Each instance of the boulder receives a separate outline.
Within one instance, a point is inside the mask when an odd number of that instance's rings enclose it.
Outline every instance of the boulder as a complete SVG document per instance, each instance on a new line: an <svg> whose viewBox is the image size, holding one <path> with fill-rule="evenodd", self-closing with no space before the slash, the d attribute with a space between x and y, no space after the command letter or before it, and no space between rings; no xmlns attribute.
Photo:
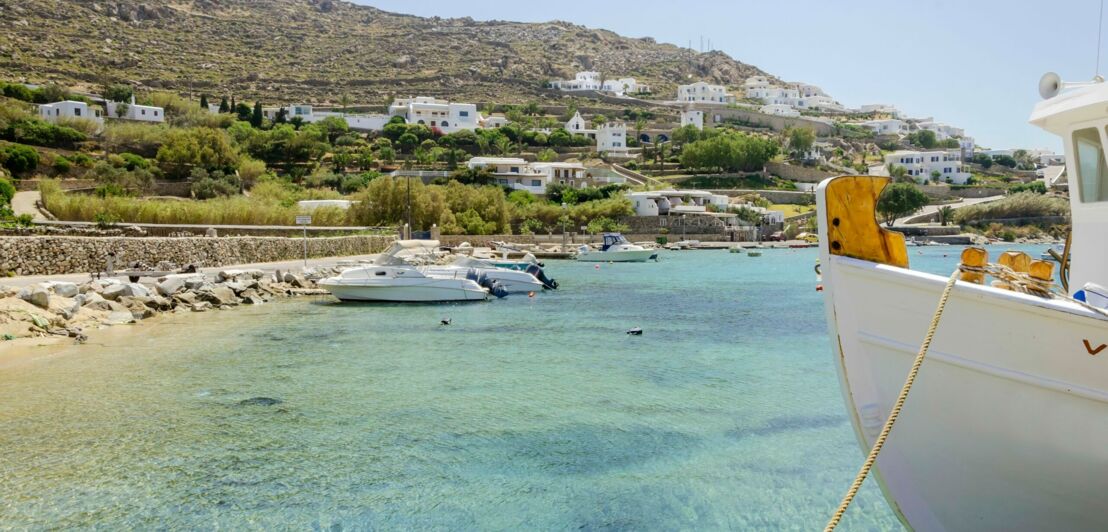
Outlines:
<svg viewBox="0 0 1108 532"><path fill-rule="evenodd" d="M238 295L247 290L247 286L244 283L235 281L231 281L224 284L224 286L230 289L237 295Z"/></svg>
<svg viewBox="0 0 1108 532"><path fill-rule="evenodd" d="M128 283L124 284L118 284L109 286L105 288L101 295L106 299L111 300L118 300L122 297L146 297L150 295L150 291L143 285L136 283Z"/></svg>
<svg viewBox="0 0 1108 532"><path fill-rule="evenodd" d="M201 301L191 305L190 307L193 312L203 312L211 309L212 307L211 303L205 301Z"/></svg>
<svg viewBox="0 0 1108 532"><path fill-rule="evenodd" d="M155 286L157 293L163 296L172 296L185 288L186 279L178 276L169 276Z"/></svg>
<svg viewBox="0 0 1108 532"><path fill-rule="evenodd" d="M254 289L248 289L241 293L240 295L243 304L257 305L265 303L265 299Z"/></svg>
<svg viewBox="0 0 1108 532"><path fill-rule="evenodd" d="M79 288L75 283L67 282L55 282L50 285L54 293L58 296L66 298L74 298L79 292Z"/></svg>
<svg viewBox="0 0 1108 532"><path fill-rule="evenodd" d="M284 282L289 284L293 287L298 288L302 288L306 287L306 282L304 278L300 276L290 273L285 273L283 280Z"/></svg>
<svg viewBox="0 0 1108 532"><path fill-rule="evenodd" d="M82 306L90 306L102 302L106 301L101 295L95 292L89 292L81 295Z"/></svg>
<svg viewBox="0 0 1108 532"><path fill-rule="evenodd" d="M38 286L32 289L27 300L29 302L41 308L46 309L50 307L50 295L46 288Z"/></svg>
<svg viewBox="0 0 1108 532"><path fill-rule="evenodd" d="M105 323L109 325L116 325L134 323L136 320L131 311L125 309L125 310L111 311L105 319Z"/></svg>

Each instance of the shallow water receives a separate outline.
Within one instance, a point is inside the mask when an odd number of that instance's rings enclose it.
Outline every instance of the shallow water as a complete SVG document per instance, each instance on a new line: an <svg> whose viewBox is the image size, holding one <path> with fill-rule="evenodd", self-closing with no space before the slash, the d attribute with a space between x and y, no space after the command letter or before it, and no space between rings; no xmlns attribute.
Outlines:
<svg viewBox="0 0 1108 532"><path fill-rule="evenodd" d="M547 270L563 284L558 292L460 306L334 305L325 298L281 302L223 312L171 316L127 334L98 335L100 344L69 348L62 355L0 370L0 528L468 529L810 529L822 527L863 460L842 404L812 267L816 250L768 250L758 259L721 251L665 252L660 263L599 265L552 261ZM886 530L901 527L870 480L843 522L846 530ZM955 264L960 247L911 248L913 267L946 275ZM638 338L623 333L636 325L646 332Z"/></svg>

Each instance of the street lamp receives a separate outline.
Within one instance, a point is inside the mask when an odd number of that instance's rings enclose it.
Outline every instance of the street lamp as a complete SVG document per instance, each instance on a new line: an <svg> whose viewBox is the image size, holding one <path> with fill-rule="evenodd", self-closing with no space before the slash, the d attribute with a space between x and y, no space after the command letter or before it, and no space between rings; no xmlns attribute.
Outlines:
<svg viewBox="0 0 1108 532"><path fill-rule="evenodd" d="M567 243L566 241L567 237L566 233L567 211L568 206L566 202L562 202L561 206L563 214L561 218L562 226L562 241L563 239L562 251L564 254L567 250Z"/></svg>

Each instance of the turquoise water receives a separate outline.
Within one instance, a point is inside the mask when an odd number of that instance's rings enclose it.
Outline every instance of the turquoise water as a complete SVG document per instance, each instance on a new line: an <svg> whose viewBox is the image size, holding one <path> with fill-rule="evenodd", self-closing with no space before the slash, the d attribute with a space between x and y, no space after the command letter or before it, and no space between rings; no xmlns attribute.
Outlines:
<svg viewBox="0 0 1108 532"><path fill-rule="evenodd" d="M440 306L338 305L325 299L288 301L215 313L170 316L126 333L96 336L97 343L0 371L0 528L401 529L652 529L812 529L822 527L863 460L842 404L812 268L816 250L768 250L759 259L720 251L666 252L660 263L599 265L552 261L547 269L563 286L558 292L475 304ZM887 530L901 527L870 480L843 522L846 530ZM912 248L913 267L947 274L960 247ZM645 330L641 338L623 334L635 325Z"/></svg>

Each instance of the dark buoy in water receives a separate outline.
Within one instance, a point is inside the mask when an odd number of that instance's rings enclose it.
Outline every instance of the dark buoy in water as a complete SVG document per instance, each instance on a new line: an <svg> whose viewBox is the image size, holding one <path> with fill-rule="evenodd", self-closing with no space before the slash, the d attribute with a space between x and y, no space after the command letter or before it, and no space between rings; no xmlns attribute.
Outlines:
<svg viewBox="0 0 1108 532"><path fill-rule="evenodd" d="M447 326L451 324L453 319L449 318L444 318L440 320L440 324L443 326Z"/></svg>
<svg viewBox="0 0 1108 532"><path fill-rule="evenodd" d="M643 332L642 329L638 327L633 327L635 328L630 329L625 333L629 335L640 336L644 333Z"/></svg>

